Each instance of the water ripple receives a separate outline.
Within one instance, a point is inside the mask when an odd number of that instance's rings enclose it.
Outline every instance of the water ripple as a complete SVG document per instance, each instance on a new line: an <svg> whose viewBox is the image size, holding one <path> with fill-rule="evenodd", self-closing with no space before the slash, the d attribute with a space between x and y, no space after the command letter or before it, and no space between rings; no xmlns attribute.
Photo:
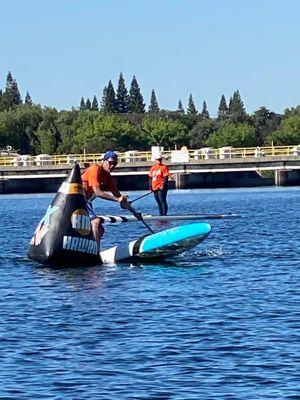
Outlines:
<svg viewBox="0 0 300 400"><path fill-rule="evenodd" d="M2 254L0 258L2 277L0 284L0 323L1 380L0 397L7 399L214 399L299 399L300 365L299 258L300 239L298 233L300 188L275 189L263 189L183 191L170 192L170 205L172 213L181 212L184 203L186 212L236 212L243 215L240 219L224 221L212 221L213 232L201 246L170 261L157 264L124 264L86 268L53 269L40 267L28 260L26 254L33 228L51 200L51 195L19 196L0 196L0 214ZM121 240L125 235L132 240L145 232L139 223L120 226L108 227L104 245ZM140 205L145 212L156 212L152 198L142 199ZM111 212L105 202L102 212Z"/></svg>

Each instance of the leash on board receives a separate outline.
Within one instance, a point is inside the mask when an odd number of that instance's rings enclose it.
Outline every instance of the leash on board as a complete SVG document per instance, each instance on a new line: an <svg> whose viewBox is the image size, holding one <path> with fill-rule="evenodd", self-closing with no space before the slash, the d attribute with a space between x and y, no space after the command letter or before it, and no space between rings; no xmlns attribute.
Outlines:
<svg viewBox="0 0 300 400"><path fill-rule="evenodd" d="M144 220L142 214L138 212L130 205L130 206L126 209L134 215L137 220L141 221L148 230L153 234L155 233L150 227Z"/></svg>
<svg viewBox="0 0 300 400"><path fill-rule="evenodd" d="M136 201L141 199L151 194L153 192L147 192L146 194L142 195L131 201L130 200L130 204L131 204Z"/></svg>

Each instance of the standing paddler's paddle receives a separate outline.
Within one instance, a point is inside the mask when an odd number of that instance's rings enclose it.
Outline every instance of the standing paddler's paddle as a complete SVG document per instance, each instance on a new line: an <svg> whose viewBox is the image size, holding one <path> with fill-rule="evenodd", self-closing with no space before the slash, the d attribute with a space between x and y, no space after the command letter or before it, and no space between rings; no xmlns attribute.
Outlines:
<svg viewBox="0 0 300 400"><path fill-rule="evenodd" d="M135 199L131 201L130 200L130 204L131 204L136 201L141 199L142 198L147 196L151 194L153 192L149 192L145 194L140 196L141 197L138 197Z"/></svg>
<svg viewBox="0 0 300 400"><path fill-rule="evenodd" d="M155 233L148 225L144 220L142 214L138 212L130 205L130 206L126 209L134 215L137 220L141 221L148 230L153 234Z"/></svg>

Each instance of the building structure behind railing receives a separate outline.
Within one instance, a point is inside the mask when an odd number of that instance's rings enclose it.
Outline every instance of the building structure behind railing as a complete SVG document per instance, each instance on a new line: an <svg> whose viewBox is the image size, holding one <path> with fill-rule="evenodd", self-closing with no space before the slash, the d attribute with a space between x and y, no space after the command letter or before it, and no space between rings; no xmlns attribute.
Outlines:
<svg viewBox="0 0 300 400"><path fill-rule="evenodd" d="M189 149L185 147L180 150L164 150L163 147L159 147L160 151L167 161L171 163L182 162L187 163L195 161L203 160L203 161L216 159L244 159L266 157L300 157L300 145L292 145L290 146L278 146L260 147L236 148L229 146L216 149L211 148ZM38 166L54 165L58 166L71 165L77 162L85 164L98 162L102 157L104 153L93 153L89 154L85 153L79 154L56 155L40 154L35 156L27 155L21 155L17 154L0 154L0 167L29 166L33 165ZM153 151L148 151L131 150L118 153L119 159L119 164L126 163L139 163L154 161L154 155Z"/></svg>

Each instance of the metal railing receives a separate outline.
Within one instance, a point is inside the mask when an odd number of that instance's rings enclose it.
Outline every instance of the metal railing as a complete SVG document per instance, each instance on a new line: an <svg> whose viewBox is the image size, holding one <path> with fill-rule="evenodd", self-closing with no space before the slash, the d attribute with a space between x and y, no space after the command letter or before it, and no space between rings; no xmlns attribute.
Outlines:
<svg viewBox="0 0 300 400"><path fill-rule="evenodd" d="M203 160L245 158L252 158L284 156L285 157L300 156L300 145L293 145L289 146L281 146L259 147L240 148L226 147L215 149L211 148L193 149L171 150L162 152L163 156L169 161L174 162L188 162L195 160ZM0 155L0 167L37 166L60 166L71 165L76 162L81 163L94 163L100 161L104 153L98 153L88 154L85 153L81 154L55 155L49 155L43 154L35 156L25 155ZM119 157L119 163L134 163L149 162L153 160L151 151L139 151L135 150L117 154ZM185 155L184 161L180 161L180 158L176 161L175 156Z"/></svg>

